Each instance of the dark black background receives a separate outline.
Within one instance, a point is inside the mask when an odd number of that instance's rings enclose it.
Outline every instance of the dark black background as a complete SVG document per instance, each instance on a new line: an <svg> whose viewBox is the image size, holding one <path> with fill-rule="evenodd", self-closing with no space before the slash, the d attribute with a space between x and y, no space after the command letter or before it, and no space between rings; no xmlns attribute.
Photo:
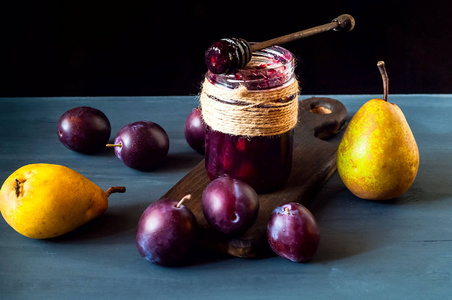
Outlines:
<svg viewBox="0 0 452 300"><path fill-rule="evenodd" d="M356 18L356 29L346 34L330 32L283 45L295 54L297 61L296 73L302 85L302 94L339 94L382 93L381 80L376 64L378 60L385 60L390 79L390 93L452 93L452 65L449 56L452 51L452 6L446 1L270 1L216 1L212 0L172 1L133 1L113 2L94 1L14 1L1 3L0 96L26 96L193 95L199 93L199 86L206 70L204 63L204 51L215 41L224 37L241 37L249 41L260 41L329 22L342 13L349 13Z"/></svg>

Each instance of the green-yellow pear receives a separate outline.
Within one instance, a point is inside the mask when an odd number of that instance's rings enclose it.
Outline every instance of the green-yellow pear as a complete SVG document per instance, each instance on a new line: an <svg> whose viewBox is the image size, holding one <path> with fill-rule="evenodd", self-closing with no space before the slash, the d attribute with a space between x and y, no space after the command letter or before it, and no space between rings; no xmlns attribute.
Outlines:
<svg viewBox="0 0 452 300"><path fill-rule="evenodd" d="M401 195L409 189L417 174L419 163L419 152L415 139L403 113L398 106L387 101L388 93L388 78L383 61L378 61L378 66L382 75L384 90L384 99L373 99L364 104L357 112L350 122L339 145L337 155L337 167L339 175L346 186L353 194L361 198L371 200L385 200L395 198Z"/></svg>
<svg viewBox="0 0 452 300"><path fill-rule="evenodd" d="M0 211L7 223L18 232L27 237L38 239L52 238L66 233L73 230L104 213L108 206L108 196L114 192L124 192L126 187L113 187L105 192L99 187L76 171L60 165L48 164L32 164L21 167L6 179L0 191Z"/></svg>

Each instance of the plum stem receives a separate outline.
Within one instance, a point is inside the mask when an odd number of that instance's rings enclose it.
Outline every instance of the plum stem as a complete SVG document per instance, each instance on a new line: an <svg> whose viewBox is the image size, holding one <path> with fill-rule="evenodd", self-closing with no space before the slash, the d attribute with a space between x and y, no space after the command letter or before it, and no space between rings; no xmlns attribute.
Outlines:
<svg viewBox="0 0 452 300"><path fill-rule="evenodd" d="M379 61L377 64L378 67L382 77L383 83L384 97L384 101L386 101L386 103L388 99L389 87L389 80L385 66L385 65L384 61Z"/></svg>
<svg viewBox="0 0 452 300"><path fill-rule="evenodd" d="M122 144L106 144L106 147L122 147Z"/></svg>
<svg viewBox="0 0 452 300"><path fill-rule="evenodd" d="M290 208L289 207L285 207L284 209L284 213L288 215L290 214Z"/></svg>
<svg viewBox="0 0 452 300"><path fill-rule="evenodd" d="M126 187L122 186L113 186L109 188L108 188L106 192L105 192L108 198L112 193L124 193L126 191Z"/></svg>
<svg viewBox="0 0 452 300"><path fill-rule="evenodd" d="M180 207L183 203L185 200L190 199L191 199L191 194L187 194L189 195L186 195L180 200L176 206L177 208L181 208Z"/></svg>

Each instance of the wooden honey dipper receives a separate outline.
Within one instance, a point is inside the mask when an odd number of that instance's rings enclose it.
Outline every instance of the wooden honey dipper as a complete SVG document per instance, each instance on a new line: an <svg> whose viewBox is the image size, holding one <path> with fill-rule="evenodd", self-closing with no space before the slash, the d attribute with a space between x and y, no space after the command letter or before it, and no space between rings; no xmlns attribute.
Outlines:
<svg viewBox="0 0 452 300"><path fill-rule="evenodd" d="M242 68L251 60L252 52L276 45L280 45L292 41L332 30L346 32L351 31L355 25L355 20L351 15L343 14L333 20L329 23L275 38L262 42L254 44L249 44L246 40L239 38L225 38L216 42L205 51L205 61L208 68L213 74L226 74L238 69Z"/></svg>

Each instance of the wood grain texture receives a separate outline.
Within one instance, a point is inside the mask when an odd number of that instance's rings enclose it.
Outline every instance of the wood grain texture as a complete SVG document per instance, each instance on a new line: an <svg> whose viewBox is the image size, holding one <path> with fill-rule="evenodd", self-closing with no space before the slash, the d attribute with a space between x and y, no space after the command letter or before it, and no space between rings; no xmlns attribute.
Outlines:
<svg viewBox="0 0 452 300"><path fill-rule="evenodd" d="M200 230L200 241L203 246L240 257L261 257L270 253L266 237L266 226L271 213L277 206L291 202L298 202L305 204L316 191L326 182L336 169L336 155L337 145L322 140L318 137L326 137L337 133L343 126L347 113L345 108L339 101L329 98L309 98L299 102L299 123L295 129L292 172L285 186L274 192L259 195L260 207L259 215L254 225L243 234L238 236L229 236L223 235L211 229L203 215L201 202L202 192L210 181L207 177L203 160L166 193L161 198L181 199L185 194L191 194L193 198L185 203L196 216Z"/></svg>
<svg viewBox="0 0 452 300"><path fill-rule="evenodd" d="M452 94L431 95L423 94L408 95L392 94L390 100L402 109L417 141L421 155L421 163L417 177L411 188L401 197L385 203L359 199L347 190L336 171L306 205L316 217L321 233L320 246L310 263L297 264L276 256L263 259L243 259L211 251L197 251L180 267L164 268L150 264L139 255L135 245L136 226L141 215L148 205L157 200L193 168L203 158L187 145L183 131L184 122L190 111L199 104L196 96L140 97L88 97L0 98L0 177L3 181L14 171L25 164L42 162L61 164L76 170L105 190L114 184L128 187L125 194L111 194L106 214L73 232L52 240L35 240L21 236L0 216L0 299L100 299L165 299L195 299L199 300L248 299L270 300L281 299L337 299L382 299L382 290L391 299L449 299L452 293L451 216L452 192L452 135L450 117L452 113ZM91 106L103 111L111 121L113 136L126 123L141 120L151 120L162 126L170 136L171 144L168 159L160 168L151 172L140 172L126 167L108 148L97 155L82 155L69 150L61 144L56 133L58 119L66 110L78 106ZM348 113L347 120L368 100L382 96L378 95L327 95L344 103ZM338 133L327 140L338 144L340 137Z"/></svg>

